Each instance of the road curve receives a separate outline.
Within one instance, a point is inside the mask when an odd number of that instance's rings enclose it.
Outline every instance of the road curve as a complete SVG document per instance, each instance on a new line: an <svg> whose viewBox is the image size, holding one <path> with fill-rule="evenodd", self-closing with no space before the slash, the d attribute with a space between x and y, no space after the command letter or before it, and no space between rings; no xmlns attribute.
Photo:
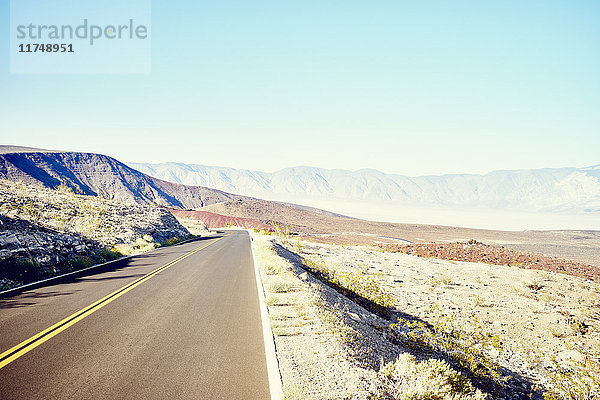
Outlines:
<svg viewBox="0 0 600 400"><path fill-rule="evenodd" d="M114 270L76 279L72 282L31 290L16 296L0 300L0 353L5 352L57 323L77 314L99 300L130 285L129 289L89 312L57 334L0 368L0 399L266 399L270 398L257 288L248 233L236 230L219 238L205 239L161 249L120 262ZM148 278L147 274L167 265L171 265ZM188 256L173 264L171 263L184 255Z"/></svg>

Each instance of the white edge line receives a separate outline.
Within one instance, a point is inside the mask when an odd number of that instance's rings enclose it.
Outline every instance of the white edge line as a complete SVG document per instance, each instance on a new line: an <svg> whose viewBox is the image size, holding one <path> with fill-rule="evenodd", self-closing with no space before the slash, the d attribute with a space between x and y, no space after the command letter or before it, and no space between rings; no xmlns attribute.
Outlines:
<svg viewBox="0 0 600 400"><path fill-rule="evenodd" d="M250 239L258 293L259 297L261 315L265 349L266 360L270 390L271 400L284 400L282 379L276 354L275 343L275 339L271 327L268 312L265 301L265 297L264 288L258 267L254 246L254 240L251 233L248 231Z"/></svg>

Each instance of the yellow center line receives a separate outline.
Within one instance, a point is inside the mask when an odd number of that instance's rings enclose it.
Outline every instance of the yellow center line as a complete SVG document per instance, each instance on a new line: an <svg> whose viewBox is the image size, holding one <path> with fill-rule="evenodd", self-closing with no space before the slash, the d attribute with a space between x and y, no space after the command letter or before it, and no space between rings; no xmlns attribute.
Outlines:
<svg viewBox="0 0 600 400"><path fill-rule="evenodd" d="M103 307L134 288L138 286L159 273L223 238L230 235L226 235L215 240L203 246L197 248L160 267L145 275L133 282L128 284L86 307L78 311L28 339L0 354L0 369L61 332Z"/></svg>

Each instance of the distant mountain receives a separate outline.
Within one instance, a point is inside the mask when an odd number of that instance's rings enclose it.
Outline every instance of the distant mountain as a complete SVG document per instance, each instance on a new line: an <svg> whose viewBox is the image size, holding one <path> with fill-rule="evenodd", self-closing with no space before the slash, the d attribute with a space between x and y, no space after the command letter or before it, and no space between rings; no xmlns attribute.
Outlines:
<svg viewBox="0 0 600 400"><path fill-rule="evenodd" d="M244 197L205 187L190 186L169 182L146 175L108 156L93 153L59 152L9 146L0 146L0 178L51 188L56 188L62 184L71 188L78 194L93 195L108 199L132 201L186 209L197 208L207 205L231 200L244 199Z"/></svg>
<svg viewBox="0 0 600 400"><path fill-rule="evenodd" d="M409 204L451 206L551 212L585 212L600 213L600 165L584 168L553 168L522 170L495 171L484 175L462 174L411 177L384 173L376 170L368 169L353 171L307 167L288 168L272 173L201 165L177 163L145 164L141 163L128 163L131 167L157 178L182 184L207 186L229 192L270 199L297 202L302 198L336 200L349 200L373 202L389 202Z"/></svg>

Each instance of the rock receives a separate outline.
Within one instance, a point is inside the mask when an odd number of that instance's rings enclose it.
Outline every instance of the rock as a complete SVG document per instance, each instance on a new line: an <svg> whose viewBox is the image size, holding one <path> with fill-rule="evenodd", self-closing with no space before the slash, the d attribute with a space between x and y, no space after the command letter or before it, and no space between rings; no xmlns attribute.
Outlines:
<svg viewBox="0 0 600 400"><path fill-rule="evenodd" d="M35 260L42 265L58 264L68 259L78 256L98 254L102 249L109 249L120 243L128 244L147 237L152 241L161 242L171 238L189 236L189 232L182 226L168 210L152 205L103 199L99 197L78 195L64 189L53 190L0 180L0 261L26 259Z"/></svg>
<svg viewBox="0 0 600 400"><path fill-rule="evenodd" d="M361 319L359 315L355 313L351 312L349 312L348 315L350 318L357 322L361 322Z"/></svg>

